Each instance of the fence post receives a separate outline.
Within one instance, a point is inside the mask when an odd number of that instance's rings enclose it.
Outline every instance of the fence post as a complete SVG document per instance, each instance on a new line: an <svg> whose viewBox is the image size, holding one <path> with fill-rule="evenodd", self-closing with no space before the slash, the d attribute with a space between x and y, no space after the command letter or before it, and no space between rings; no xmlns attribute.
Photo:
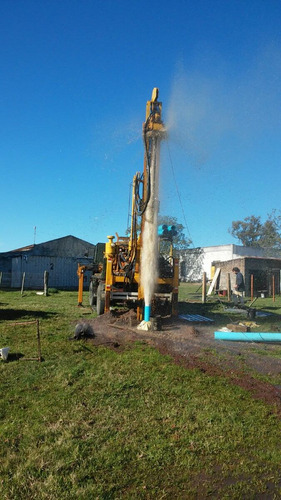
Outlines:
<svg viewBox="0 0 281 500"><path fill-rule="evenodd" d="M202 287L202 303L206 303L206 272L203 272Z"/></svg>
<svg viewBox="0 0 281 500"><path fill-rule="evenodd" d="M251 301L253 301L254 289L254 276L255 275L251 274Z"/></svg>
<svg viewBox="0 0 281 500"><path fill-rule="evenodd" d="M39 320L36 320L37 326L37 336L38 352L38 361L40 362L42 361L41 348L40 337Z"/></svg>
<svg viewBox="0 0 281 500"><path fill-rule="evenodd" d="M25 272L23 272L22 278L21 291L21 295L23 295L24 288L25 276Z"/></svg>
<svg viewBox="0 0 281 500"><path fill-rule="evenodd" d="M229 303L231 300L231 280L230 273L227 273L227 297Z"/></svg>
<svg viewBox="0 0 281 500"><path fill-rule="evenodd" d="M44 295L47 296L48 294L48 283L49 275L48 271L44 271Z"/></svg>

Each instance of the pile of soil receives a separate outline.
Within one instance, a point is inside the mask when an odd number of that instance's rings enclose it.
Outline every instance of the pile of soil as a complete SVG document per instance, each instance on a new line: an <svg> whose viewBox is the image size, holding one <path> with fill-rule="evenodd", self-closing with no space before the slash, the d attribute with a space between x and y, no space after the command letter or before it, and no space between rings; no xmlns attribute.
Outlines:
<svg viewBox="0 0 281 500"><path fill-rule="evenodd" d="M142 341L154 347L164 355L170 355L176 363L188 369L198 369L207 374L211 375L227 377L230 382L247 390L255 397L264 401L272 406L272 410L281 415L281 386L275 386L257 379L256 374L271 376L278 376L281 372L281 359L256 353L257 344L253 343L222 341L214 340L215 326L197 323L191 323L180 318L163 317L157 326L158 330L144 331L136 329L139 323L134 312L130 311L125 313L107 313L82 323L91 329L94 335L86 340L96 346L103 345L121 352L137 341ZM261 348L271 349L270 345Z"/></svg>

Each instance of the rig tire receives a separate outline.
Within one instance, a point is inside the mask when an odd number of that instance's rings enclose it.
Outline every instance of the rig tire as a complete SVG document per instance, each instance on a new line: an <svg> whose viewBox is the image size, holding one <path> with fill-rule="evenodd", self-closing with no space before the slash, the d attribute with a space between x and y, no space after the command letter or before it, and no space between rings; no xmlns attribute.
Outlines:
<svg viewBox="0 0 281 500"><path fill-rule="evenodd" d="M100 315L104 313L105 303L105 287L103 283L101 283L98 285L97 292L96 305L96 309L97 315Z"/></svg>
<svg viewBox="0 0 281 500"><path fill-rule="evenodd" d="M96 308L97 300L97 286L91 280L89 287L89 303L90 307L94 309Z"/></svg>

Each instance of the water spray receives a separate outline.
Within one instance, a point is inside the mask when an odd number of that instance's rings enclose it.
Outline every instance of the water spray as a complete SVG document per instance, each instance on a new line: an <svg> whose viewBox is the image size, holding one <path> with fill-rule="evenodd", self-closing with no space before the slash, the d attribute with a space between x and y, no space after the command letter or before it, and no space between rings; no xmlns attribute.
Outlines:
<svg viewBox="0 0 281 500"><path fill-rule="evenodd" d="M142 205L143 209L142 214L142 235L141 258L141 284L143 292L144 307L143 312L143 319L144 323L149 323L151 316L151 305L157 282L158 276L158 227L159 191L159 169L160 147L161 140L165 137L166 133L161 117L161 103L157 102L158 90L154 89L152 96L152 100L147 102L147 115L143 130L143 135L145 147L144 174L144 195Z"/></svg>

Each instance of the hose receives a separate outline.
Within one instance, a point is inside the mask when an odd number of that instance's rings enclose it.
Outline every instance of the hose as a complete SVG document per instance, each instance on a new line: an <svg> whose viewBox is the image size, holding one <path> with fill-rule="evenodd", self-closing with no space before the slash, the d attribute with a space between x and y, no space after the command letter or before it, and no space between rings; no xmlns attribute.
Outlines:
<svg viewBox="0 0 281 500"><path fill-rule="evenodd" d="M146 200L144 201L140 199L139 192L139 186L140 182L143 182L139 176L136 180L135 194L136 204L136 216L142 216L145 212L150 199L151 193L151 173L150 156L146 139L147 127L154 113L151 112L146 121L144 125L143 132L143 138L145 154L146 163L147 177L147 187Z"/></svg>

